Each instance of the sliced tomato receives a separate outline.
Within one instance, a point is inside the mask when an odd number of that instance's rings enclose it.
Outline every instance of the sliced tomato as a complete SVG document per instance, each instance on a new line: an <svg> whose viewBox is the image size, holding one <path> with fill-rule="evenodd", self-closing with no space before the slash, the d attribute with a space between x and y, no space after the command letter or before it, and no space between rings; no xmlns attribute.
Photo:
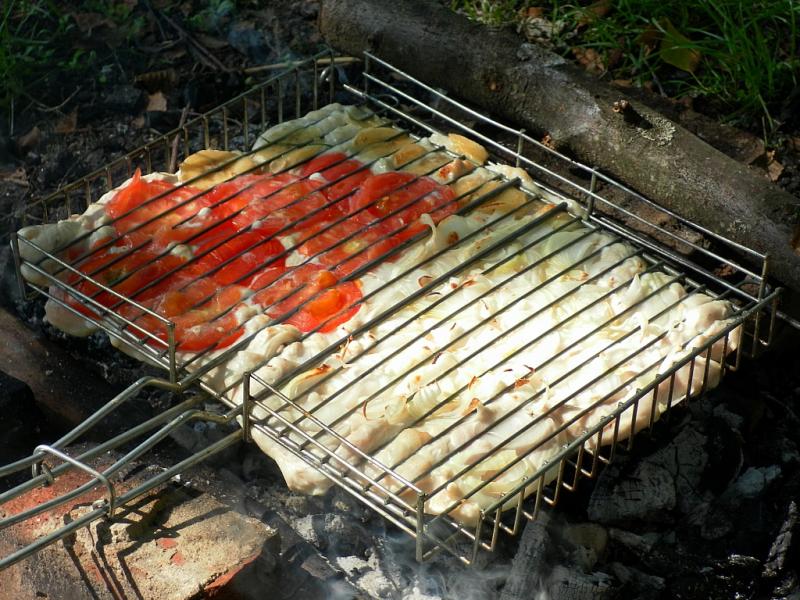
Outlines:
<svg viewBox="0 0 800 600"><path fill-rule="evenodd" d="M322 177L307 179L315 184L332 203L344 199L360 187L361 183L371 176L371 172L361 162L347 158L343 153L334 152L319 156L308 163L300 170L300 176L307 178L316 173Z"/></svg>
<svg viewBox="0 0 800 600"><path fill-rule="evenodd" d="M287 318L286 322L294 325L303 332L309 332L315 330L325 333L332 331L339 325L348 321L360 310L359 302L362 296L358 283L350 281L337 284L318 293L315 297L311 298L296 312Z"/></svg>
<svg viewBox="0 0 800 600"><path fill-rule="evenodd" d="M328 224L315 233L300 246L298 250L305 255L316 257L317 261L334 271L337 277L344 278L363 266L377 259L394 259L389 254L391 250L405 239L398 234L393 234L385 224L379 223L365 226L352 220L347 220L334 224Z"/></svg>
<svg viewBox="0 0 800 600"><path fill-rule="evenodd" d="M251 204L262 206L266 212L279 208L293 199L290 195L278 193L296 181L296 177L288 173L276 174L252 174L242 175L214 187L209 193L211 210L217 218L222 219L235 214Z"/></svg>
<svg viewBox="0 0 800 600"><path fill-rule="evenodd" d="M394 230L399 230L402 226L411 224L424 214L430 214L436 222L457 210L454 200L456 194L447 186L442 185L429 177L419 177L407 172L388 172L372 176L362 183L360 189L348 199L349 211L357 221L366 222L380 219Z"/></svg>
<svg viewBox="0 0 800 600"><path fill-rule="evenodd" d="M269 316L294 325L304 332L316 330L327 332L350 319L360 308L358 301L362 298L359 286L354 282L341 283L333 273L317 265L305 264L277 278L275 273L264 274L260 280L256 279L252 285L267 284L254 297L255 301L265 307Z"/></svg>
<svg viewBox="0 0 800 600"><path fill-rule="evenodd" d="M159 293L170 286L170 279L187 260L182 257L171 254L164 254L149 248L137 248L126 238L122 238L117 244L94 254L80 263L79 270L100 284L127 298L144 299ZM79 290L104 306L114 306L124 301L88 280L74 275L72 279Z"/></svg>
<svg viewBox="0 0 800 600"><path fill-rule="evenodd" d="M251 293L247 288L240 286L228 286L221 289L215 282L209 279L199 279L178 289L169 290L143 304L158 315L173 322L176 348L182 351L197 352L215 348L223 348L232 343L241 336L243 330L236 314L235 307ZM147 337L149 343L156 344L153 340L144 334L141 330L151 333L163 342L168 344L168 334L163 322L149 313L143 313L131 305L119 311L134 323L136 327L129 326L128 330L135 336L141 338Z"/></svg>
<svg viewBox="0 0 800 600"><path fill-rule="evenodd" d="M270 315L288 312L295 308L319 290L335 284L338 280L330 272L315 264L303 264L275 277L275 270L267 270L254 279L251 285L252 289L256 291L254 301L267 308Z"/></svg>
<svg viewBox="0 0 800 600"><path fill-rule="evenodd" d="M320 222L311 227L304 228L303 233L305 239L298 248L298 251L307 256L316 256L332 248L337 244L359 231L364 229L364 226L349 219L338 222Z"/></svg>
<svg viewBox="0 0 800 600"><path fill-rule="evenodd" d="M363 165L362 163L347 158L346 154L339 152L331 152L329 153L321 154L305 164L299 169L299 173L302 178L309 178L313 173L318 173L327 181L334 181L354 171Z"/></svg>
<svg viewBox="0 0 800 600"><path fill-rule="evenodd" d="M267 198L261 199L255 198L232 220L239 231L261 221L268 220L274 225L284 227L302 220L296 227L300 228L329 217L330 212L325 212L328 205L328 201L325 196L315 191L315 186L305 180L286 185ZM286 232L290 232L288 226Z"/></svg>
<svg viewBox="0 0 800 600"><path fill-rule="evenodd" d="M274 237L275 230L263 227L219 239L211 239L198 248L198 253L206 252L185 270L196 277L209 277L221 285L235 284L248 285L263 268L275 267L280 268L285 265L284 245Z"/></svg>
<svg viewBox="0 0 800 600"><path fill-rule="evenodd" d="M113 225L118 234L130 233L143 240L153 237L158 237L159 232L170 229L196 214L209 203L208 196L198 189L190 186L178 186L165 180L144 180L138 168L128 185L118 191L105 206L105 213L114 220Z"/></svg>
<svg viewBox="0 0 800 600"><path fill-rule="evenodd" d="M241 286L227 286L216 293L213 298L200 306L174 318L176 343L179 350L193 352L203 351L212 348L221 348L231 344L242 335L241 324L236 314L235 307L250 294L250 290Z"/></svg>

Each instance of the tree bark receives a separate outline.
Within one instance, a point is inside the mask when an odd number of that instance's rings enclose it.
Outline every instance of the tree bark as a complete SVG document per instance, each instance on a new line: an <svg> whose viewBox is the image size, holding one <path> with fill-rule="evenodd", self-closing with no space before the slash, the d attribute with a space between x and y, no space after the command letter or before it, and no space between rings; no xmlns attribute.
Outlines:
<svg viewBox="0 0 800 600"><path fill-rule="evenodd" d="M726 156L664 116L589 75L557 55L542 48L521 43L517 35L507 30L493 31L457 15L439 3L404 0L377 3L370 0L323 0L320 13L320 28L332 47L356 55L367 50L427 83L439 87L529 131L549 134L557 148L611 175L664 206L717 233L770 256L770 272L787 285L800 291L800 258L793 249L793 223L800 214L800 201L747 167ZM614 103L625 97L636 114L633 119L613 110Z"/></svg>

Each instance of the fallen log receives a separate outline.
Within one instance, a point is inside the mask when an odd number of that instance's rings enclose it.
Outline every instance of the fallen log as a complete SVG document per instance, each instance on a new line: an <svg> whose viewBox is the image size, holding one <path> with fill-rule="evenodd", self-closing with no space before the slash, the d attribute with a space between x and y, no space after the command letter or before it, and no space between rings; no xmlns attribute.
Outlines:
<svg viewBox="0 0 800 600"><path fill-rule="evenodd" d="M356 55L367 50L414 76L441 88L529 131L548 134L556 148L615 177L656 202L717 233L770 256L770 273L787 285L800 292L800 259L793 246L793 224L800 214L800 200L714 148L664 116L589 75L548 50L522 42L511 30L490 30L448 10L442 3L410 0L376 3L369 0L323 0L320 12L320 28L327 41L337 49ZM621 99L629 102L628 110L613 110Z"/></svg>

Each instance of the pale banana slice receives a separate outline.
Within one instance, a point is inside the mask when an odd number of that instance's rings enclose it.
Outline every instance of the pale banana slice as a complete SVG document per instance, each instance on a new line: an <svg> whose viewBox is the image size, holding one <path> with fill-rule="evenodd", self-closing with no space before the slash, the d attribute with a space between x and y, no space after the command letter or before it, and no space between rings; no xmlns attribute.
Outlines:
<svg viewBox="0 0 800 600"><path fill-rule="evenodd" d="M205 190L241 174L254 171L258 168L259 164L250 157L244 156L237 152L207 149L195 153L186 158L181 164L177 175L180 182L185 182L200 176L200 178L190 184L193 186Z"/></svg>

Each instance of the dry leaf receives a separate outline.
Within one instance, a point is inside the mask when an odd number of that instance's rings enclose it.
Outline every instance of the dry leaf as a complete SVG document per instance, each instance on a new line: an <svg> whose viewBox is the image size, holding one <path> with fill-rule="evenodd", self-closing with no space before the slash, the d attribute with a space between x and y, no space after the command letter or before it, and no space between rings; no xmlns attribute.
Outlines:
<svg viewBox="0 0 800 600"><path fill-rule="evenodd" d="M537 6L528 8L520 11L520 19L530 18L528 19L539 18L544 15L544 8Z"/></svg>
<svg viewBox="0 0 800 600"><path fill-rule="evenodd" d="M71 133L75 131L77 127L77 108L71 112L60 120L55 126L55 133L66 134Z"/></svg>
<svg viewBox="0 0 800 600"><path fill-rule="evenodd" d="M579 25L587 25L608 14L612 8L612 4L611 0L597 0L587 7L584 11L582 16L578 22Z"/></svg>
<svg viewBox="0 0 800 600"><path fill-rule="evenodd" d="M198 41L206 47L210 49L219 49L227 47L229 45L227 41L201 32L194 34Z"/></svg>
<svg viewBox="0 0 800 600"><path fill-rule="evenodd" d="M632 85L632 80L630 79L616 79L611 81L612 84L619 87L626 88L630 88Z"/></svg>
<svg viewBox="0 0 800 600"><path fill-rule="evenodd" d="M146 109L149 112L163 112L167 110L167 99L163 92L159 91L148 96L148 101Z"/></svg>
<svg viewBox="0 0 800 600"><path fill-rule="evenodd" d="M29 187L29 184L25 170L21 167L17 167L14 171L0 172L0 180L25 187Z"/></svg>
<svg viewBox="0 0 800 600"><path fill-rule="evenodd" d="M653 25L649 25L636 39L637 44L645 47L646 51L651 51L657 47L658 43L663 37L661 32Z"/></svg>
<svg viewBox="0 0 800 600"><path fill-rule="evenodd" d="M607 52L606 59L606 69L613 69L622 60L624 53L622 47L617 47L619 48L614 48Z"/></svg>
<svg viewBox="0 0 800 600"><path fill-rule="evenodd" d="M695 49L691 47L691 40L679 32L672 24L668 18L665 17L661 19L660 23L663 28L663 36L660 43L659 51L661 59L665 62L677 68L693 74L701 59L701 54Z"/></svg>
<svg viewBox="0 0 800 600"><path fill-rule="evenodd" d="M115 28L115 23L109 18L104 16L99 13L91 12L84 13L72 13L71 15L77 26L80 31L88 35L91 35L93 29L100 27L106 27Z"/></svg>
<svg viewBox="0 0 800 600"><path fill-rule="evenodd" d="M41 136L41 132L38 126L34 126L29 132L17 138L16 142L18 150L23 154L34 148L38 143Z"/></svg>
<svg viewBox="0 0 800 600"><path fill-rule="evenodd" d="M714 269L714 274L720 277L728 277L735 274L736 270L732 266L728 264L724 264Z"/></svg>
<svg viewBox="0 0 800 600"><path fill-rule="evenodd" d="M784 167L781 163L776 160L772 160L767 166L767 176L772 182L776 182L780 177L784 169Z"/></svg>
<svg viewBox="0 0 800 600"><path fill-rule="evenodd" d="M576 59L583 67L587 71L591 73L598 74L605 72L605 67L602 56L595 50L591 48L586 49L578 47L573 47L572 52Z"/></svg>

